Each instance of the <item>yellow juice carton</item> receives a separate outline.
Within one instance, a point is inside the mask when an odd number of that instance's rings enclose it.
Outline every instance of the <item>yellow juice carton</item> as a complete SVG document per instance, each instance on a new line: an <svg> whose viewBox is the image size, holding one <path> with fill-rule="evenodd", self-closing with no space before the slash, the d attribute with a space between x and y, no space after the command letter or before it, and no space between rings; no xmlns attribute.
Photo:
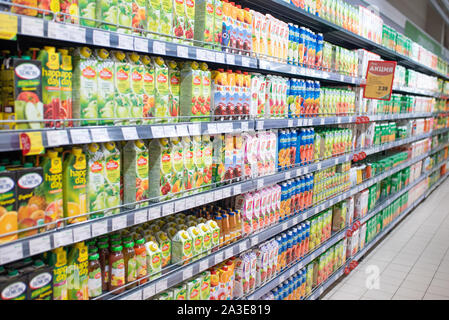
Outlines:
<svg viewBox="0 0 449 320"><path fill-rule="evenodd" d="M194 188L199 188L204 185L204 173L203 150L203 145L201 136L194 136L192 141L193 149L193 161L195 170L194 175ZM195 193L200 191L201 190L197 189L193 192Z"/></svg>
<svg viewBox="0 0 449 320"><path fill-rule="evenodd" d="M84 152L86 154L87 168L86 184L87 194L87 211L89 212L100 211L93 214L89 217L93 219L104 215L103 209L105 209L105 204L107 196L105 189L105 162L104 155L101 149L100 144L96 143L85 145Z"/></svg>
<svg viewBox="0 0 449 320"><path fill-rule="evenodd" d="M174 264L183 263L189 263L193 255L193 241L188 232L184 230L179 230L172 239L172 261Z"/></svg>
<svg viewBox="0 0 449 320"><path fill-rule="evenodd" d="M121 205L120 190L121 161L121 153L115 142L107 142L102 144L101 143L102 152L104 156L104 162L105 166L104 171L104 187L106 196L105 201L105 209L114 208L116 209L105 210L105 214L107 215L120 213L120 208L115 208L120 205Z"/></svg>
<svg viewBox="0 0 449 320"><path fill-rule="evenodd" d="M200 300L209 300L210 296L211 284L211 275L210 271L205 271L200 274L199 280L201 280L200 291Z"/></svg>
<svg viewBox="0 0 449 320"><path fill-rule="evenodd" d="M213 143L211 140L211 136L207 135L203 135L202 138L202 145L203 153L202 151L203 165L203 175L204 173L203 182L204 185L208 185L212 183L213 158Z"/></svg>
<svg viewBox="0 0 449 320"><path fill-rule="evenodd" d="M201 223L197 225L197 227L201 233L203 238L203 253L199 257L203 257L211 253L213 243L212 242L212 232L207 224L203 223Z"/></svg>
<svg viewBox="0 0 449 320"><path fill-rule="evenodd" d="M162 263L162 267L164 267L170 264L171 262L171 241L170 239L164 231L157 231L155 234L156 239L161 250Z"/></svg>
<svg viewBox="0 0 449 320"><path fill-rule="evenodd" d="M185 283L183 283L173 288L173 300L186 300L187 288Z"/></svg>
<svg viewBox="0 0 449 320"><path fill-rule="evenodd" d="M157 244L158 243L152 242L154 241L149 241L145 244L145 248L147 253L147 266L148 274L152 276L150 276L150 280L152 280L159 277L162 267L162 256L161 251Z"/></svg>
<svg viewBox="0 0 449 320"><path fill-rule="evenodd" d="M149 159L148 148L142 140L138 140L134 141L129 141L123 149L123 169L124 181L124 203L132 203L148 199L148 185ZM136 205L129 205L128 208L143 207L147 204L144 201Z"/></svg>
<svg viewBox="0 0 449 320"><path fill-rule="evenodd" d="M181 71L181 86L180 109L180 114L185 121L200 121L202 113L201 109L202 91L202 75L199 64L196 61L184 63L183 67Z"/></svg>
<svg viewBox="0 0 449 320"><path fill-rule="evenodd" d="M117 117L116 110L117 112L117 106L115 100L115 87L114 78L115 80L114 72L115 72L113 59L112 60L109 52L105 49L95 49L94 54L97 61L96 68L98 72L97 81L97 105L99 118L108 119L99 121L101 125L113 123L113 118Z"/></svg>

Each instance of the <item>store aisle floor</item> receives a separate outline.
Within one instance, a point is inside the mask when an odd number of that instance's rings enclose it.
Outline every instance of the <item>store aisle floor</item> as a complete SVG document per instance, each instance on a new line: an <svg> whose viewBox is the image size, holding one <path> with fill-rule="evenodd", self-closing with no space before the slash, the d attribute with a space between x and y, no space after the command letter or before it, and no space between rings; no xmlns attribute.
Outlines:
<svg viewBox="0 0 449 320"><path fill-rule="evenodd" d="M367 255L353 271L326 294L322 299L327 300L443 300L449 300L449 180L447 180L438 188L418 207L413 211L373 250Z"/></svg>

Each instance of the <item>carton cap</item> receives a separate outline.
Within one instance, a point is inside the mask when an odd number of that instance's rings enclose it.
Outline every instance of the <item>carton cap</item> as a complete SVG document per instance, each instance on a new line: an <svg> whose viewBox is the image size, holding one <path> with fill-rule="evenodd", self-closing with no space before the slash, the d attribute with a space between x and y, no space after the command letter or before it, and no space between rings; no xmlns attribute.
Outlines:
<svg viewBox="0 0 449 320"><path fill-rule="evenodd" d="M18 275L18 271L16 270L9 270L8 272L8 276L17 276Z"/></svg>
<svg viewBox="0 0 449 320"><path fill-rule="evenodd" d="M40 267L45 265L43 261L39 259L35 261L34 264L35 267Z"/></svg>
<svg viewBox="0 0 449 320"><path fill-rule="evenodd" d="M5 166L0 166L0 172L2 172L6 170Z"/></svg>
<svg viewBox="0 0 449 320"><path fill-rule="evenodd" d="M24 168L32 168L33 166L33 164L29 162L28 162L24 164Z"/></svg>

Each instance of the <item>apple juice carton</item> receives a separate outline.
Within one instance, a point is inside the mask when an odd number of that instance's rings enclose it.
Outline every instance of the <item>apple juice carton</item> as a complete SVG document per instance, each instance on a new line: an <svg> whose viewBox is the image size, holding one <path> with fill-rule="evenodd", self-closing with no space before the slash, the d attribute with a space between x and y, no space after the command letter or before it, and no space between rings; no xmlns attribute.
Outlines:
<svg viewBox="0 0 449 320"><path fill-rule="evenodd" d="M220 244L220 229L216 222L213 220L208 220L206 223L206 224L209 228L210 231L212 235L211 240L212 238L212 251L216 251L218 248Z"/></svg>
<svg viewBox="0 0 449 320"><path fill-rule="evenodd" d="M201 233L203 238L203 252L200 256L200 257L204 257L209 254L211 253L213 244L212 241L212 231L207 224L203 223L201 223L197 225L197 227Z"/></svg>
<svg viewBox="0 0 449 320"><path fill-rule="evenodd" d="M154 117L155 111L155 70L153 62L151 58L146 55L142 55L141 60L144 66L143 75L143 117L146 118L142 120L143 124L148 124L153 121L148 118Z"/></svg>
<svg viewBox="0 0 449 320"><path fill-rule="evenodd" d="M97 23L98 22L94 21L96 18L97 6L97 1L95 0L78 0L79 8L80 20L79 22L81 26L94 27L95 27Z"/></svg>
<svg viewBox="0 0 449 320"><path fill-rule="evenodd" d="M219 184L225 180L225 153L224 134L218 134L213 137L213 165L212 163L213 169L213 183L219 183Z"/></svg>
<svg viewBox="0 0 449 320"><path fill-rule="evenodd" d="M121 51L111 51L112 58L114 62L114 74L115 96L115 100L117 105L116 112L116 118L122 119L126 119L131 117L132 111L132 106L129 97L131 93L131 65L127 59L125 53ZM128 123L128 120L124 120L122 121L116 121L115 125L116 124L122 125Z"/></svg>
<svg viewBox="0 0 449 320"><path fill-rule="evenodd" d="M203 252L203 236L201 232L198 228L194 226L195 227L190 227L187 229L187 233L188 233L192 240L193 250L193 259L192 261L198 260Z"/></svg>
<svg viewBox="0 0 449 320"><path fill-rule="evenodd" d="M183 188L185 191L190 190L195 187L194 180L195 172L193 148L192 138L190 136L182 137L183 154L184 168L184 179Z"/></svg>
<svg viewBox="0 0 449 320"><path fill-rule="evenodd" d="M86 154L87 168L87 174L86 179L87 183L86 187L87 191L87 212L96 212L90 215L91 219L104 216L103 208L105 210L105 203L107 196L105 189L105 165L104 156L99 143L93 143L85 146L84 154Z"/></svg>
<svg viewBox="0 0 449 320"><path fill-rule="evenodd" d="M211 140L211 136L207 135L203 135L202 138L202 145L203 153L202 151L203 165L203 183L204 185L208 185L212 183L212 179L213 151L213 144Z"/></svg>
<svg viewBox="0 0 449 320"><path fill-rule="evenodd" d="M98 117L97 82L97 78L96 59L93 58L91 49L87 47L76 48L73 54L73 118L78 119L97 119ZM80 125L93 125L97 124L97 120L83 120Z"/></svg>
<svg viewBox="0 0 449 320"><path fill-rule="evenodd" d="M167 61L168 69L169 86L170 94L170 104L169 109L170 117L170 122L178 122L178 118L180 110L179 111L180 105L180 93L181 75L180 70L178 64L174 61ZM180 120L183 122L183 119Z"/></svg>
<svg viewBox="0 0 449 320"><path fill-rule="evenodd" d="M161 251L159 247L156 242L151 241L147 241L149 242L145 243L145 247L147 255L147 267L148 273L150 276L150 280L152 280L159 277L162 267L162 255Z"/></svg>
<svg viewBox="0 0 449 320"><path fill-rule="evenodd" d="M207 44L214 42L214 25L215 19L214 4L215 0L197 0L195 7L195 20L194 39L203 42ZM205 48L212 49L214 48L210 45L205 45Z"/></svg>
<svg viewBox="0 0 449 320"><path fill-rule="evenodd" d="M214 20L213 35L213 39L215 46L213 47L217 50L221 51L222 36L223 26L223 4L222 0L214 0Z"/></svg>
<svg viewBox="0 0 449 320"><path fill-rule="evenodd" d="M194 177L193 182L194 182L193 189L199 188L204 185L204 174L203 151L203 145L201 136L193 136L192 142L193 152L194 173ZM198 189L193 191L195 193L199 192L199 190Z"/></svg>
<svg viewBox="0 0 449 320"><path fill-rule="evenodd" d="M44 191L45 203L46 203L45 214L45 218L46 222L55 222L63 218L63 203L62 162L61 155L55 150L47 150L46 154L43 158L41 165L43 169L43 182L41 187ZM52 229L56 227L56 224L47 225L47 229Z"/></svg>
<svg viewBox="0 0 449 320"><path fill-rule="evenodd" d="M148 33L148 37L152 39L159 39L160 37L161 29L162 24L159 21L161 13L161 0L148 0L147 3L147 19L146 28L148 31L153 32L153 33Z"/></svg>
<svg viewBox="0 0 449 320"><path fill-rule="evenodd" d="M155 122L162 123L169 122L170 116L169 107L170 97L170 93L169 74L168 67L163 59L159 57L154 58L155 78L155 112L154 116L156 117Z"/></svg>
<svg viewBox="0 0 449 320"><path fill-rule="evenodd" d="M171 262L171 241L170 239L164 231L159 231L155 233L155 235L156 239L160 249L161 249L162 267L162 268L170 264Z"/></svg>
<svg viewBox="0 0 449 320"><path fill-rule="evenodd" d="M16 179L16 172L12 171L7 171L4 166L0 166L0 235L3 234L17 231L18 227L18 215L16 209L17 196ZM17 233L8 236L0 237L0 244L6 243L17 239L18 237Z"/></svg>
<svg viewBox="0 0 449 320"><path fill-rule="evenodd" d="M203 271L198 278L199 281L201 282L200 287L200 300L209 300L210 296L211 282L211 275L210 271Z"/></svg>
<svg viewBox="0 0 449 320"><path fill-rule="evenodd" d="M130 68L131 91L130 95L131 103L131 117L133 118L132 122L140 124L143 113L143 107L144 99L143 95L144 91L143 87L144 81L144 71L145 67L141 61L139 55L135 53L128 53L127 56L131 69Z"/></svg>
<svg viewBox="0 0 449 320"><path fill-rule="evenodd" d="M101 145L103 156L104 154L104 185L106 198L105 199L105 209L112 208L121 205L120 192L121 161L121 153L115 142L106 142ZM117 208L105 211L105 215L116 214L120 212L120 208Z"/></svg>
<svg viewBox="0 0 449 320"><path fill-rule="evenodd" d="M94 53L96 61L97 79L97 109L99 118L107 119L109 120L102 120L98 123L101 125L114 123L112 119L116 117L117 106L114 98L115 94L114 73L115 71L113 62L108 51L104 49L95 49Z"/></svg>
<svg viewBox="0 0 449 320"><path fill-rule="evenodd" d="M122 150L123 156L124 196L124 203L132 203L148 199L148 191L149 181L148 177L149 169L149 157L148 148L142 140L138 140L134 141L129 141ZM130 204L128 208L138 208L146 206L145 202L142 202L136 205Z"/></svg>
<svg viewBox="0 0 449 320"><path fill-rule="evenodd" d="M202 122L203 121L207 121L210 119L211 99L212 94L211 87L212 87L211 82L211 74L206 63L200 63L201 80L202 92L200 100L200 106L199 110L204 117L200 118Z"/></svg>
<svg viewBox="0 0 449 320"><path fill-rule="evenodd" d="M119 26L117 31L120 33L131 34L132 32L132 12L133 0L121 0L119 1L118 2L118 15L117 19Z"/></svg>
<svg viewBox="0 0 449 320"><path fill-rule="evenodd" d="M54 269L52 270L53 276L53 300L68 300L67 293L67 252L62 246L51 251L45 253L47 263Z"/></svg>
<svg viewBox="0 0 449 320"><path fill-rule="evenodd" d="M175 264L181 263L184 264L189 262L193 255L193 241L188 232L184 230L179 230L176 234L172 239L172 262Z"/></svg>
<svg viewBox="0 0 449 320"><path fill-rule="evenodd" d="M173 0L161 0L161 7L159 21L161 32L164 35L172 36L173 34L173 4L174 6ZM172 41L172 37L162 37L162 39L168 41Z"/></svg>
<svg viewBox="0 0 449 320"><path fill-rule="evenodd" d="M202 75L199 64L194 61L192 62L186 62L183 67L181 71L181 85L180 108L180 114L185 121L199 121L201 113L201 103L200 103L202 92Z"/></svg>
<svg viewBox="0 0 449 320"><path fill-rule="evenodd" d="M193 40L194 38L195 17L195 9L196 3L195 5L195 0L185 0L184 4L185 20L185 39L189 40ZM190 41L189 44L193 44Z"/></svg>
<svg viewBox="0 0 449 320"><path fill-rule="evenodd" d="M100 21L97 26L102 29L113 31L117 31L117 24L119 15L118 12L118 0L96 0L96 19Z"/></svg>
<svg viewBox="0 0 449 320"><path fill-rule="evenodd" d="M60 2L60 12L65 15L61 15L61 20L66 23L79 24L79 18L80 14L78 0L63 0L61 1Z"/></svg>
<svg viewBox="0 0 449 320"><path fill-rule="evenodd" d="M170 152L172 156L171 158L172 174L170 180L171 190L171 194L176 198L180 197L183 190L184 185L183 180L184 182L184 153L183 155L184 150L184 146L180 137L171 137L170 140Z"/></svg>
<svg viewBox="0 0 449 320"><path fill-rule="evenodd" d="M149 198L157 198L157 201L163 201L168 199L171 195L173 186L172 187L173 173L173 156L171 148L170 138L162 138L160 139L152 139L149 145L149 157L151 160L149 166L149 176L153 177L150 181L149 190ZM181 162L183 162L182 153L181 154ZM181 182L177 183L181 185Z"/></svg>

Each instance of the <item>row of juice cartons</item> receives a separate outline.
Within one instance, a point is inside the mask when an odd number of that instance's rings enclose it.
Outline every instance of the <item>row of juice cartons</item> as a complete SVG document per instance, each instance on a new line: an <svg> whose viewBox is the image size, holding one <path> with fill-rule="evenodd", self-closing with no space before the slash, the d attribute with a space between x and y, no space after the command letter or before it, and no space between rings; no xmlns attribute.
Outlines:
<svg viewBox="0 0 449 320"><path fill-rule="evenodd" d="M347 240L345 239L336 243L314 260L285 280L279 285L259 299L264 300L303 300L310 296L314 288L315 288L325 281L347 261L346 252Z"/></svg>
<svg viewBox="0 0 449 320"><path fill-rule="evenodd" d="M332 197L336 195L346 191L350 189L351 185L350 177L353 170L350 166L350 163L348 162L324 170L315 174L314 188L312 198L312 206L315 206Z"/></svg>
<svg viewBox="0 0 449 320"><path fill-rule="evenodd" d="M402 87L413 88L424 90L428 90L434 92L439 92L439 87L438 78L410 69L398 65L396 67L394 81L394 85Z"/></svg>

